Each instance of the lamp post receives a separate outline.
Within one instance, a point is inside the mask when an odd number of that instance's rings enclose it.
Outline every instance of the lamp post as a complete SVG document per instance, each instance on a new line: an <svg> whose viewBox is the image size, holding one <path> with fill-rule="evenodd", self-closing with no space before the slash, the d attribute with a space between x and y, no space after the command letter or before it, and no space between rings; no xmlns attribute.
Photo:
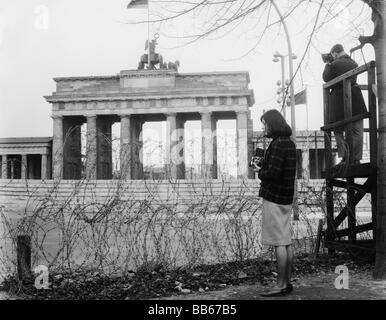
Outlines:
<svg viewBox="0 0 386 320"><path fill-rule="evenodd" d="M294 81L293 72L293 59L289 58L289 67L290 89L290 95L291 115L291 119L292 137L296 147L296 130L295 111L294 90L293 79ZM291 42L288 29L284 18L274 0L271 0L271 2L276 11L279 16L280 20L283 25L286 37L288 49L288 56L293 58L293 55ZM299 220L298 206L297 195L297 183L295 183L294 200L294 220Z"/></svg>
<svg viewBox="0 0 386 320"><path fill-rule="evenodd" d="M295 144L296 142L296 133L295 108L294 94L293 77L293 59L289 59L289 68L290 86L290 90L291 112L291 118L292 136L294 140ZM282 14L281 13L274 0L271 0L271 2L278 14L281 22L283 25L285 32L287 41L288 49L288 56L293 57L292 48L288 29Z"/></svg>
<svg viewBox="0 0 386 320"><path fill-rule="evenodd" d="M287 85L287 83L285 83L285 57L290 56L288 55L284 55L276 51L273 56L273 62L277 62L281 61L281 74L282 78L281 82L281 86L282 102L284 103L285 98L286 98L286 94L285 85ZM291 64L293 59L294 60L298 58L297 57L295 54L292 54L292 59L289 59ZM284 118L286 118L286 109L285 104L284 104L283 113ZM278 81L278 86L280 86L279 82ZM291 85L292 83L293 82L288 83Z"/></svg>
<svg viewBox="0 0 386 320"><path fill-rule="evenodd" d="M283 99L282 101L284 102L285 96L285 89L284 85L285 77L285 65L284 56L282 55L278 52L277 51L274 55L273 62L277 62L281 61L281 73L282 77L281 84L281 91ZM286 109L284 106L283 111L283 115L285 119L286 117Z"/></svg>

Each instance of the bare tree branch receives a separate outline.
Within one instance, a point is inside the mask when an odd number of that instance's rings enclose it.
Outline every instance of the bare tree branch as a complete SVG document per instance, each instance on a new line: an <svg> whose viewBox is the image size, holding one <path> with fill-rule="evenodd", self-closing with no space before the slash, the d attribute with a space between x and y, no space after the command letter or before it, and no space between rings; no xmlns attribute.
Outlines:
<svg viewBox="0 0 386 320"><path fill-rule="evenodd" d="M382 15L378 7L379 3L384 0L361 0L370 7L372 11L372 14L371 19L374 24L374 31L372 35L370 36L360 36L358 39L360 43L360 45L353 49L360 49L366 45L367 44L369 44L374 45L377 39L383 36L383 25L384 23Z"/></svg>

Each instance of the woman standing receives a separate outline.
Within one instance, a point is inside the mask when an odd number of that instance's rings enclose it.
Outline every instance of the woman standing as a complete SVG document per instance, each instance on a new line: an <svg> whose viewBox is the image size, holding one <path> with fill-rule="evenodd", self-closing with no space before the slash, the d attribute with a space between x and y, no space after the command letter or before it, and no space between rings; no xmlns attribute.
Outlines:
<svg viewBox="0 0 386 320"><path fill-rule="evenodd" d="M261 169L257 168L258 176L261 181L259 196L263 198L262 223L262 231L261 240L263 245L274 246L277 263L278 271L277 285L268 292L261 295L264 296L278 296L287 294L291 292L293 287L290 282L293 260L293 251L291 237L291 215L294 193L294 187L296 171L296 148L295 144L291 139L292 130L278 110L269 110L263 114L261 118L266 136L272 140L267 150L261 166Z"/></svg>

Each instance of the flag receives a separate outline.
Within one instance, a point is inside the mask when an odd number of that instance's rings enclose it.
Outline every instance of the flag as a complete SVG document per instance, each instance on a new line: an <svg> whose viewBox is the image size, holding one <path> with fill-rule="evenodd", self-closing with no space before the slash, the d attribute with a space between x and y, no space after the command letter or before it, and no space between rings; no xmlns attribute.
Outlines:
<svg viewBox="0 0 386 320"><path fill-rule="evenodd" d="M132 9L147 8L148 6L148 0L133 0L127 5L127 9Z"/></svg>
<svg viewBox="0 0 386 320"><path fill-rule="evenodd" d="M296 94L295 95L294 100L295 98L295 105L304 104L308 103L307 102L307 92L305 88L304 90L303 90Z"/></svg>

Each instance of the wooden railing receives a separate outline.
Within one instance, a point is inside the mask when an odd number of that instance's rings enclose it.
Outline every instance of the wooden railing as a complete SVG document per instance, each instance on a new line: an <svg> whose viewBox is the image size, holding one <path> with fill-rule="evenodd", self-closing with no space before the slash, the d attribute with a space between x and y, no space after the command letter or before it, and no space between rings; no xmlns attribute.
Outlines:
<svg viewBox="0 0 386 320"><path fill-rule="evenodd" d="M377 161L377 126L376 103L376 97L373 91L373 85L375 85L375 61L368 62L369 63L352 70L338 77L323 85L324 109L324 126L320 128L325 132L326 170L327 176L332 167L331 133L335 129L341 127L345 127L346 136L346 140L349 150L346 161L349 165L353 163L353 158L350 154L353 146L352 127L352 123L364 119L369 119L369 128L364 130L370 132L370 163L375 166ZM359 85L360 89L368 91L368 112L358 115L352 116L352 81L354 77L366 72L368 73L368 85ZM329 115L329 91L340 82L343 85L344 119L333 123L328 123Z"/></svg>
<svg viewBox="0 0 386 320"><path fill-rule="evenodd" d="M332 242L336 239L344 236L348 236L350 244L356 242L356 234L364 231L373 229L376 217L376 202L377 144L377 115L376 96L373 89L376 83L375 62L371 62L350 71L330 81L323 86L324 96L324 126L320 128L325 132L325 152L326 201L327 221L326 240ZM369 128L365 128L364 131L369 132L370 144L370 163L357 165L353 165L353 159L352 154L353 146L352 123L364 119L369 119ZM368 90L368 112L358 115L352 116L352 84L353 78L367 71L367 85L359 85L360 90ZM346 135L345 140L348 146L348 151L346 155L346 166L341 170L333 167L331 141L331 132L338 128L344 128ZM329 97L330 91L335 85L343 85L344 119L333 123L328 123L329 115ZM356 225L356 220L355 207L366 193L371 193L372 209L372 223L359 226ZM333 187L343 188L347 188L347 204L335 219L334 215ZM353 179L358 177L368 177L367 182L362 186L358 186ZM343 230L336 230L346 217L348 218L348 228ZM335 179L340 178L347 179L344 181Z"/></svg>

